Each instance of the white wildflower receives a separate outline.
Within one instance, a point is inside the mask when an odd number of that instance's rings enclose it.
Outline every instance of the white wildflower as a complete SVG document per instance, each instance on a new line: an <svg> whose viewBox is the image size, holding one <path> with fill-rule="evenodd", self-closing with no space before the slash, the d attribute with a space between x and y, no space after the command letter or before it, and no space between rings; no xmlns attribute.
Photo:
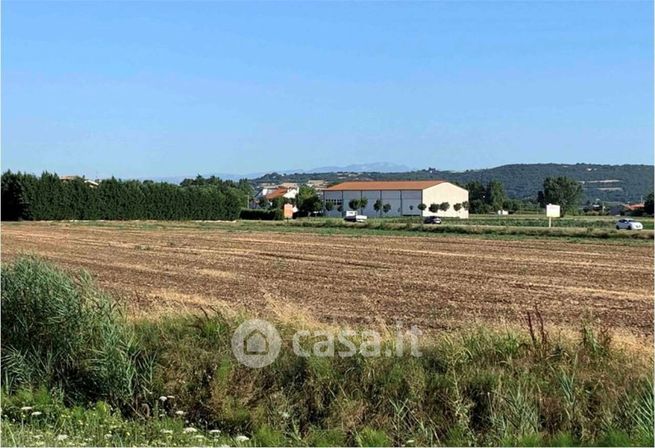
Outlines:
<svg viewBox="0 0 655 448"><path fill-rule="evenodd" d="M30 411L34 408L31 406L24 406L20 408L22 412L23 411Z"/></svg>
<svg viewBox="0 0 655 448"><path fill-rule="evenodd" d="M103 436L107 439L110 439L113 435L110 433L108 433Z"/></svg>
<svg viewBox="0 0 655 448"><path fill-rule="evenodd" d="M166 434L173 434L173 430L165 429L164 429L160 431L163 433Z"/></svg>
<svg viewBox="0 0 655 448"><path fill-rule="evenodd" d="M160 401L164 402L168 399L167 396L160 396L159 399Z"/></svg>
<svg viewBox="0 0 655 448"><path fill-rule="evenodd" d="M282 412L281 415L284 419L288 419L290 416L290 414L289 413L285 411L286 412Z"/></svg>
<svg viewBox="0 0 655 448"><path fill-rule="evenodd" d="M410 439L406 441L406 444L414 444L415 442L415 440L414 439Z"/></svg>
<svg viewBox="0 0 655 448"><path fill-rule="evenodd" d="M192 433L197 432L197 429L192 427L187 427L182 431L185 433Z"/></svg>
<svg viewBox="0 0 655 448"><path fill-rule="evenodd" d="M180 411L176 411L175 413L180 416L182 416L186 414L186 412L179 410Z"/></svg>
<svg viewBox="0 0 655 448"><path fill-rule="evenodd" d="M207 431L211 434L220 434L221 432L221 430L217 429L211 429L213 430Z"/></svg>
<svg viewBox="0 0 655 448"><path fill-rule="evenodd" d="M202 435L197 435L193 437L196 439L203 439L206 437Z"/></svg>
<svg viewBox="0 0 655 448"><path fill-rule="evenodd" d="M58 441L62 441L67 439L68 437L69 436L65 434L61 434L56 437L57 442Z"/></svg>
<svg viewBox="0 0 655 448"><path fill-rule="evenodd" d="M34 417L42 415L42 412L38 411L35 411L31 413L31 416L36 416Z"/></svg>
<svg viewBox="0 0 655 448"><path fill-rule="evenodd" d="M167 396L167 399L173 399L176 397L174 396L171 395Z"/></svg>
<svg viewBox="0 0 655 448"><path fill-rule="evenodd" d="M249 437L243 435L239 435L235 437L235 441L240 442L244 442L250 440Z"/></svg>

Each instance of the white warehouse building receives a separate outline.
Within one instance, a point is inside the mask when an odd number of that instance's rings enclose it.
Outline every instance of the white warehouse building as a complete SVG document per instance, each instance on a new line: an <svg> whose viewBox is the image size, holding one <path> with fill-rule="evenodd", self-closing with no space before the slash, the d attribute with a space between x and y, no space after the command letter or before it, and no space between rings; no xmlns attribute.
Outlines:
<svg viewBox="0 0 655 448"><path fill-rule="evenodd" d="M366 200L366 205L358 211L370 217L383 216L431 216L468 218L468 190L442 180L426 180L424 181L355 181L345 182L329 187L323 191L324 202L332 204L332 209L324 211L326 216L336 217L344 216L347 210L351 210L349 205L352 200ZM448 210L429 211L432 203L438 206L444 203L448 203ZM388 212L375 210L376 201L383 206L387 204ZM419 204L425 204L426 208L422 212Z"/></svg>

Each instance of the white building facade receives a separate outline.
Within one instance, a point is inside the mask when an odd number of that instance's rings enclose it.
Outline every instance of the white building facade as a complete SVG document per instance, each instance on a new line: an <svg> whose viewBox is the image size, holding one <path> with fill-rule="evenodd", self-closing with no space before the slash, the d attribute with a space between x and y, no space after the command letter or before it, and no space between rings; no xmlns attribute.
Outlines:
<svg viewBox="0 0 655 448"><path fill-rule="evenodd" d="M344 216L347 210L353 210L350 206L352 200L359 201L365 200L365 206L358 209L359 213L372 217L385 216L393 217L402 216L431 216L468 218L468 190L445 181L437 180L429 181L360 181L346 182L329 187L323 191L324 203L332 203L332 210L325 210L325 216L337 217ZM447 210L430 211L430 206L438 206L448 204ZM382 210L375 210L376 202L388 209L386 213ZM420 204L425 204L426 208L422 212Z"/></svg>

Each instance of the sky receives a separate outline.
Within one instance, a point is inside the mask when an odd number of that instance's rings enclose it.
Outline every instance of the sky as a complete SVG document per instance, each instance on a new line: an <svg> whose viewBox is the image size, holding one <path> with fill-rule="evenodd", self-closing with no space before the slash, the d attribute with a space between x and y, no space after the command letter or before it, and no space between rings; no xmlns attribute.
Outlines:
<svg viewBox="0 0 655 448"><path fill-rule="evenodd" d="M2 1L2 169L84 175L88 177L150 177L222 173L239 174L387 161L411 167L457 170L491 167L511 163L653 163L653 11L651 2L262 2L34 2Z"/></svg>

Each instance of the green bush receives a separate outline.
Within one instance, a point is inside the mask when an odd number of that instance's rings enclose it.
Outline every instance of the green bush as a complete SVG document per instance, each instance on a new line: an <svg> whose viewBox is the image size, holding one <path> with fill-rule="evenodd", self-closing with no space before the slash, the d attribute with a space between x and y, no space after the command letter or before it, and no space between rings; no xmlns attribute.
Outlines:
<svg viewBox="0 0 655 448"><path fill-rule="evenodd" d="M283 211L277 208L268 210L264 209L241 209L239 219L246 220L283 220Z"/></svg>
<svg viewBox="0 0 655 448"><path fill-rule="evenodd" d="M110 297L96 288L89 275L83 272L72 276L37 258L25 257L2 267L2 384L5 390L11 391L21 387L38 386L61 389L71 402L105 400L121 406L133 403L140 398L148 378L148 362L136 345L133 334L123 321Z"/></svg>

